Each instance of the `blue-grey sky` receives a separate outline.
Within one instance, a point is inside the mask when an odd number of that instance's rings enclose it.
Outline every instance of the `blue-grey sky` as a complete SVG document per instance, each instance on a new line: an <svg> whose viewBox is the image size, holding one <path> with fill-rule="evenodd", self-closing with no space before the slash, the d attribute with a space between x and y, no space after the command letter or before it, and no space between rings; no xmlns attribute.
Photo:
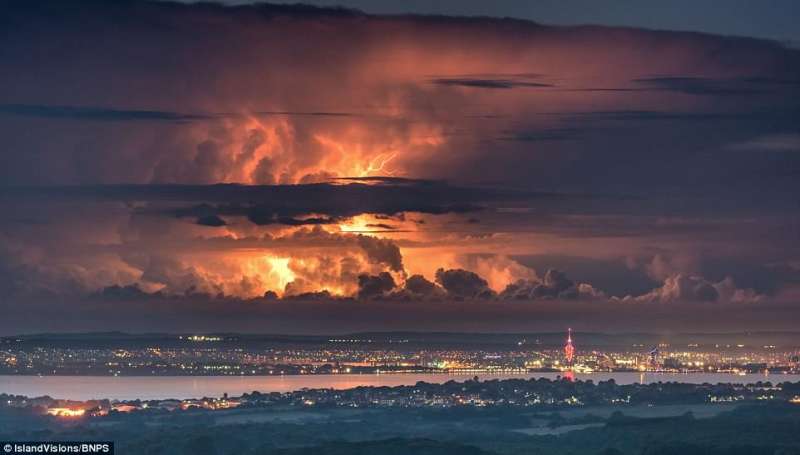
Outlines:
<svg viewBox="0 0 800 455"><path fill-rule="evenodd" d="M672 0L665 1L639 0L440 0L307 0L299 3L323 6L340 6L357 9L374 14L427 14L506 17L520 18L548 24L569 25L589 24L638 27L668 30L695 31L727 35L751 36L800 43L800 2L793 0ZM240 4L255 3L247 0L224 0L225 4ZM295 3L299 2L276 1L272 3Z"/></svg>

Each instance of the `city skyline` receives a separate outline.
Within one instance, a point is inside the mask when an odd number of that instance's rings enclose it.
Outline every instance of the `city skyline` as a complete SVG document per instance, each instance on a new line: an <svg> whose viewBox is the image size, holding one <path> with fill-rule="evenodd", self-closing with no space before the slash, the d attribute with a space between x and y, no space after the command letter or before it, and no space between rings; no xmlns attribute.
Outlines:
<svg viewBox="0 0 800 455"><path fill-rule="evenodd" d="M707 374L760 374L789 379L799 372L797 333L666 334L614 334L580 333L583 344L573 344L573 330L568 327L566 333L476 334L407 332L380 332L325 336L260 335L246 334L144 334L110 333L22 335L0 338L0 375L79 376L224 376L353 375L352 381L364 380L369 383L377 378L359 379L359 375L408 374L561 374L572 382L576 374L587 375L600 373Z"/></svg>

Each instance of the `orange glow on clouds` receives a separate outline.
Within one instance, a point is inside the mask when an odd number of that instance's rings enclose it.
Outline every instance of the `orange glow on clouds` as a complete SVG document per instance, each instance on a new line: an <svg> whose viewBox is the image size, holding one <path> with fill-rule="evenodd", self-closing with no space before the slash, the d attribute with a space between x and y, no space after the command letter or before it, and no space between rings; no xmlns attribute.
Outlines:
<svg viewBox="0 0 800 455"><path fill-rule="evenodd" d="M289 267L290 258L269 257L267 260L271 265L271 269L269 273L270 281L274 282L278 289L285 289L287 284L295 280L295 275Z"/></svg>
<svg viewBox="0 0 800 455"><path fill-rule="evenodd" d="M275 115L267 116L245 115L225 119L213 124L201 123L188 128L186 142L197 144L197 153L193 160L169 162L165 160L156 169L153 177L157 180L168 179L209 183L290 184L323 182L340 177L409 176L409 164L422 157L432 157L445 143L442 127L436 125L416 124L401 129L371 124L365 121L348 117L334 121L300 124L285 116Z"/></svg>
<svg viewBox="0 0 800 455"><path fill-rule="evenodd" d="M333 169L332 173L337 176L367 177L374 176L395 176L396 172L390 169L388 165L397 155L398 151L370 151L364 150L362 144L344 144L323 135L315 135L315 139L328 151L322 161L325 169Z"/></svg>
<svg viewBox="0 0 800 455"><path fill-rule="evenodd" d="M55 147L16 136L9 143L30 146L38 160L21 160L4 175L32 179L13 183L129 183L290 185L325 182L338 178L387 176L444 180L464 186L474 183L532 190L561 187L562 172L565 188L605 189L602 171L594 178L590 143L616 151L616 140L627 139L620 151L641 149L651 130L645 128L632 135L621 129L627 117L659 118L674 115L736 111L725 100L641 83L649 75L683 75L686 83L735 82L741 79L794 80L774 69L786 53L718 38L627 29L558 28L518 22L404 18L294 17L283 20L179 20L180 27L200 23L217 31L214 41L172 43L164 53L153 53L155 72L125 71L126 62L107 59L139 53L137 40L121 39L142 25L134 20L112 33L119 52L97 54L93 46L75 48L75 55L34 52L20 63L20 75L38 73L45 64L61 69L78 60L97 83L73 99L65 92L51 98L65 105L109 105L129 114L144 110L189 115L185 121L121 122L99 122L104 112L82 113L91 124L84 131L78 121L59 127L61 112L51 118L30 118L64 129ZM518 212L361 214L345 219L342 214L312 214L292 206L288 223L260 225L238 210L262 201L195 201L186 204L231 206L209 224L193 218L155 217L172 211L147 201L123 201L98 210L93 218L74 207L52 213L54 223L8 223L0 234L0 248L8 250L13 270L20 269L24 288L34 268L46 288L94 292L107 286L136 284L146 291L256 297L268 291L289 295L326 290L335 295L356 294L359 274L391 273L397 285L415 273L433 281L437 268L462 268L479 274L495 292L520 279L536 279L536 273L512 258L524 255L561 255L620 259L652 248L677 249L683 240L616 235L587 235L585 226L597 216L532 216L527 205ZM54 71L58 84L16 83L20 100L50 99L40 92L74 86L68 72ZM402 265L388 265L383 239L402 254ZM745 112L761 111L757 96L735 98ZM295 226L305 217L319 218L316 230ZM183 87L166 99L153 87ZM601 223L617 230L629 219L621 217ZM40 210L31 204L30 215L16 218L40 221ZM664 137L683 137L670 127ZM34 129L11 127L12 135ZM184 72L189 63L204 71Z"/></svg>

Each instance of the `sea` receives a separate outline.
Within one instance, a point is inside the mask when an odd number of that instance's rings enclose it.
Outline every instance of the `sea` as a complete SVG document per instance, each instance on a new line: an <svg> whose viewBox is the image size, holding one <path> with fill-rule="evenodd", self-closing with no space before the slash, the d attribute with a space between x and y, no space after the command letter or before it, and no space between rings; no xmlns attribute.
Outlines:
<svg viewBox="0 0 800 455"><path fill-rule="evenodd" d="M381 373L375 374L286 375L254 376L45 376L0 375L0 393L35 397L47 395L53 398L78 400L101 399L120 400L219 397L226 393L231 397L255 391L263 393L292 391L323 388L346 389L362 386L388 386L413 385L420 381L431 383L443 383L452 380L462 382L476 376L481 380L516 378L520 379L541 378L556 379L564 373L473 374L419 373ZM665 382L701 383L733 383L746 384L761 381L770 381L774 383L800 381L800 374L748 374L744 375L713 373L663 373L613 372L606 373L574 374L576 380L606 381L612 379L621 384Z"/></svg>

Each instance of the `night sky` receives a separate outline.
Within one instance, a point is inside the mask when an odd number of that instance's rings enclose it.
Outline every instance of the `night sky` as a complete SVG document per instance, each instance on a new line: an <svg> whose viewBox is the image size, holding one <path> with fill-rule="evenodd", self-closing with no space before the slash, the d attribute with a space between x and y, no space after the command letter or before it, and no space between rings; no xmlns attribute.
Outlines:
<svg viewBox="0 0 800 455"><path fill-rule="evenodd" d="M800 30L797 26L797 19L800 14L800 3L794 0L771 0L766 2L758 0L673 0L667 1L641 0L472 0L311 0L303 3L329 7L340 6L357 9L372 14L407 14L506 17L524 19L548 25L598 25L636 27L665 30L702 32L723 35L746 36L776 40L796 46L800 41ZM225 0L225 4L238 5L254 3L247 0ZM275 3L289 4L294 2L280 1Z"/></svg>
<svg viewBox="0 0 800 455"><path fill-rule="evenodd" d="M340 8L288 5L240 5L83 1L11 1L0 4L0 208L0 334L86 330L335 333L358 330L522 331L574 329L603 331L712 331L793 329L800 314L800 57L796 2L732 2L721 12L718 2L539 2L420 2L350 2Z"/></svg>

